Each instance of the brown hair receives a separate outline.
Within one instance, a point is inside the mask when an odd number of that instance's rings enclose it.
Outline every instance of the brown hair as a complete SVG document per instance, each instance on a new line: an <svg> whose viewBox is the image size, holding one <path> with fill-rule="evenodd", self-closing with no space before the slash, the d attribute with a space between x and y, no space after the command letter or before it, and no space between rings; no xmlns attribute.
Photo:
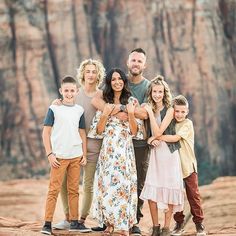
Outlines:
<svg viewBox="0 0 236 236"><path fill-rule="evenodd" d="M66 75L66 77L65 75L61 81L61 85L67 83L72 83L77 85L77 83L75 79L71 76L70 75Z"/></svg>
<svg viewBox="0 0 236 236"><path fill-rule="evenodd" d="M186 98L186 97L183 96L183 95L180 95L176 96L173 100L173 105L183 105L188 107L186 108L189 108L189 104Z"/></svg>

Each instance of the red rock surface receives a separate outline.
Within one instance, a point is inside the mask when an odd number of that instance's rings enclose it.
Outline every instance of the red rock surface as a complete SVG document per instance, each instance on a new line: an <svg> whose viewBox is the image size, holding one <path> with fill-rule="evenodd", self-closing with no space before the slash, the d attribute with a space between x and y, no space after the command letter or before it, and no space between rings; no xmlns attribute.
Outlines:
<svg viewBox="0 0 236 236"><path fill-rule="evenodd" d="M44 204L47 188L48 181L44 180L11 180L13 181L0 182L0 236L34 236L41 235L39 232L43 222L44 208ZM200 187L200 190L202 195L204 212L205 212L205 221L204 221L208 235L217 236L236 236L236 177L223 177L215 180L212 184ZM147 204L146 202L143 209L144 217L140 224L143 234L144 235L149 235L149 230L152 225ZM187 205L186 206L186 213L188 220L185 228L186 232L185 235L191 236L195 235L194 226L190 218ZM59 199L55 213L54 222L56 222L63 219L63 213L60 199ZM58 236L75 235L86 235L84 234L69 233L66 231L54 231L54 234ZM89 218L85 225L94 226L97 224L93 219ZM98 233L93 233L89 235L101 235ZM162 213L160 213L161 223L162 221Z"/></svg>

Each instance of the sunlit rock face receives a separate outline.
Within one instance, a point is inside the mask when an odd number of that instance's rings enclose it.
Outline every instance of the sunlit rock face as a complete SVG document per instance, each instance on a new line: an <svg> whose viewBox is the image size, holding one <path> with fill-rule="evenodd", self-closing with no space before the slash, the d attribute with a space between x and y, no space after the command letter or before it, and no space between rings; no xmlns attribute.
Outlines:
<svg viewBox="0 0 236 236"><path fill-rule="evenodd" d="M0 2L0 47L1 51L0 70L0 84L1 100L0 113L1 141L0 156L1 160L0 173L0 179L20 178L44 174L49 170L42 143L41 134L44 116L51 101L59 96L58 91L60 78L67 74L76 75L76 69L81 61L90 57L102 60L106 68L120 67L126 70L126 62L129 52L136 47L143 47L147 53L147 68L144 74L148 79L152 79L158 73L164 75L174 95L182 93L190 100L190 118L194 121L196 135L195 140L198 159L203 175L212 178L220 174L236 174L236 165L234 159L236 136L236 111L235 100L236 81L235 77L236 67L236 2L232 0L220 0L216 1L206 0L147 1L143 0L137 1L128 0L76 1L48 0L36 1L32 0L24 1L16 1L6 0Z"/></svg>

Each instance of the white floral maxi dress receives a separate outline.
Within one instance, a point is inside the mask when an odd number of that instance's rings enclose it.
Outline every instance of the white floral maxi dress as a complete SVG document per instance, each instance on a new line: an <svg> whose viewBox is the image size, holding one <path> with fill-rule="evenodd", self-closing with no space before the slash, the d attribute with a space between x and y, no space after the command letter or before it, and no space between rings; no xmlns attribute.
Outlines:
<svg viewBox="0 0 236 236"><path fill-rule="evenodd" d="M97 169L95 174L94 191L94 217L98 220L100 227L104 223L108 223L114 225L115 230L129 230L136 222L137 196L137 179L134 152L131 133L130 135L129 123L121 121L115 117L110 117L109 119L104 133L104 137L97 165Z"/></svg>

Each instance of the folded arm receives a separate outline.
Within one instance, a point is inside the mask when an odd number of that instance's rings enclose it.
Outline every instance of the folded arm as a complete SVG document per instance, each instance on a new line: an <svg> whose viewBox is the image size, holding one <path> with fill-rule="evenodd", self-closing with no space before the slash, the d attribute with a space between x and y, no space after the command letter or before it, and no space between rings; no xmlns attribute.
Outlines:
<svg viewBox="0 0 236 236"><path fill-rule="evenodd" d="M158 137L158 140L161 140L167 142L176 142L180 140L181 138L181 136L174 134L176 135L160 135L162 136Z"/></svg>
<svg viewBox="0 0 236 236"><path fill-rule="evenodd" d="M158 137L160 137L169 125L172 119L173 119L174 110L175 109L171 108L168 109L164 118L162 121L160 126L157 124L155 115L154 114L151 107L149 105L145 105L145 109L146 109L149 115L150 122L151 126L151 131L152 129L153 136Z"/></svg>

